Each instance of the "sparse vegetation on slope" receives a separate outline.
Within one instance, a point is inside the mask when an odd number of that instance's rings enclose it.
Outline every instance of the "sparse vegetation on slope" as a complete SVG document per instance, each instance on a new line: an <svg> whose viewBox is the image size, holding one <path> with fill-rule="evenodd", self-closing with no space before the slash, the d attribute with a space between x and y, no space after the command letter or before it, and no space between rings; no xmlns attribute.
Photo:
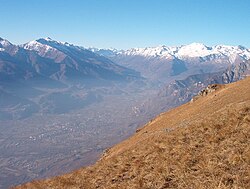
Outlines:
<svg viewBox="0 0 250 189"><path fill-rule="evenodd" d="M87 188L85 189L97 188L173 188L250 188L250 78L245 78L247 79L227 85L192 102L179 107L160 115L142 128L138 130L136 134L127 140L106 151L104 155L95 165L75 171L65 175L41 181L33 181L17 188Z"/></svg>

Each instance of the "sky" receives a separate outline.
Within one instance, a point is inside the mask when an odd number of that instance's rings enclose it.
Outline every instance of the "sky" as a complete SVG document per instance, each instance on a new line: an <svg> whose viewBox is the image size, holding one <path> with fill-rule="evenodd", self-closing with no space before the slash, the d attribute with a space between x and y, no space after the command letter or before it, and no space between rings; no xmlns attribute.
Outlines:
<svg viewBox="0 0 250 189"><path fill-rule="evenodd" d="M15 44L22 44L40 38L49 37L55 40L67 42L86 47L109 48L127 49L134 47L145 47L162 45L173 46L188 44L195 42L203 43L209 46L221 44L230 45L242 45L250 49L250 0L0 0L0 37L4 38Z"/></svg>

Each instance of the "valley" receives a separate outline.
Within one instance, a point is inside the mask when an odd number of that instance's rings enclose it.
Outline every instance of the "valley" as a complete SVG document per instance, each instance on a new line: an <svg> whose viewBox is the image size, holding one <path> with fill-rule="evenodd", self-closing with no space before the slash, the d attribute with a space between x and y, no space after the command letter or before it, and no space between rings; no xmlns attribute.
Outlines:
<svg viewBox="0 0 250 189"><path fill-rule="evenodd" d="M35 115L29 118L13 121L0 121L0 127L1 133L0 137L1 141L0 152L1 168L0 172L1 188L4 188L15 180L15 184L23 183L36 178L44 178L64 173L93 163L97 160L104 150L130 136L140 126L149 121L149 117L140 113L138 108L150 92L135 95L117 96L113 95L108 97L101 102L90 105L86 108L73 111L69 113L48 115Z"/></svg>

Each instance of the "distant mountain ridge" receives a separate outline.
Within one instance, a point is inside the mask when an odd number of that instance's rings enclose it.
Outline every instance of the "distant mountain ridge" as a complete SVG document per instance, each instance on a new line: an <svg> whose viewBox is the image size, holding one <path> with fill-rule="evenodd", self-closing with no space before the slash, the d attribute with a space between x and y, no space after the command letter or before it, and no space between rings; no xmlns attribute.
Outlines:
<svg viewBox="0 0 250 189"><path fill-rule="evenodd" d="M250 59L250 50L242 46L238 46L218 45L210 47L200 43L192 43L192 44L173 47L169 47L164 45L156 47L134 48L126 50L106 49L100 49L90 48L90 50L103 56L105 56L118 63L122 65L140 72L143 76L151 79L163 82L167 82L172 81L173 76L179 76L175 79L183 79L191 75L198 74L215 72L222 71L226 69L230 66L236 64L244 63Z"/></svg>
<svg viewBox="0 0 250 189"><path fill-rule="evenodd" d="M2 55L0 57L1 62L5 61L12 65L12 67L18 67L18 70L29 71L29 76L37 74L57 80L65 80L71 77L78 77L88 79L105 79L109 80L116 79L126 79L126 77L135 77L139 76L138 73L118 65L106 58L98 55L92 52L81 47L66 43L59 42L48 38L42 38L25 44L17 46L10 43L9 41L1 39L0 42L0 46ZM0 70L2 75L4 72L4 70ZM6 59L5 60L4 57L11 56ZM23 64L19 63L22 62Z"/></svg>
<svg viewBox="0 0 250 189"><path fill-rule="evenodd" d="M93 52L95 52L102 55L105 55L105 51L110 53L106 53L114 56L120 55L139 56L149 57L168 58L175 57L181 59L187 57L193 58L198 57L205 57L210 55L227 56L231 56L237 54L243 58L243 59L248 60L250 59L250 49L247 49L247 48L240 45L236 46L222 45L217 45L210 47L205 45L201 43L190 43L192 44L177 46L169 46L163 45L155 47L137 48L133 48L126 50L120 50L114 49L112 48L108 49L88 48Z"/></svg>

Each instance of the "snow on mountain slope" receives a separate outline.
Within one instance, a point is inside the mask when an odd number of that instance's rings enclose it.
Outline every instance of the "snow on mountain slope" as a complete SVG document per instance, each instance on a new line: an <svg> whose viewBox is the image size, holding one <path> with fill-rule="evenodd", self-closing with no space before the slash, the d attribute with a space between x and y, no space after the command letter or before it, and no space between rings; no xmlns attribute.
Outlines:
<svg viewBox="0 0 250 189"><path fill-rule="evenodd" d="M0 38L0 47L4 47L2 48L7 47L13 45L8 41L2 38Z"/></svg>
<svg viewBox="0 0 250 189"><path fill-rule="evenodd" d="M88 48L89 51L90 49L90 51L98 54L102 56L111 57L112 57L118 54L121 50L120 50L113 48L104 49L92 47Z"/></svg>
<svg viewBox="0 0 250 189"><path fill-rule="evenodd" d="M198 43L194 43L180 47L178 51L175 55L178 57L183 57L187 56L192 57L202 57L207 56L211 54L211 49L213 48L210 48L202 44Z"/></svg>
<svg viewBox="0 0 250 189"><path fill-rule="evenodd" d="M133 48L129 50L127 50L123 52L119 52L119 54L122 54L130 56L141 56L152 57L156 57L167 58L172 56L173 54L173 53L178 49L174 47L159 46L157 47L138 48Z"/></svg>
<svg viewBox="0 0 250 189"><path fill-rule="evenodd" d="M236 46L218 45L210 47L200 43L192 43L188 45L176 46L170 47L164 45L155 47L138 48L134 48L126 50L98 49L93 48L88 49L100 55L105 56L109 58L113 61L121 65L137 71L141 73L144 77L165 82L173 76L181 75L182 79L190 75L204 73L209 73L221 71L224 71L228 66L235 65L245 62L250 59L250 50L244 47L240 46Z"/></svg>
<svg viewBox="0 0 250 189"><path fill-rule="evenodd" d="M250 58L250 50L242 46L238 46L218 45L210 47L200 43L190 43L192 44L179 46L169 47L164 45L162 46L153 47L139 48L134 48L126 50L115 50L112 52L116 55L134 56L153 57L168 59L173 57L181 59L202 57L213 56L218 58L221 57L232 57L237 55L243 59L244 60L249 60ZM112 49L96 49L92 48L91 50L94 52L102 52L103 55L105 55L105 50L110 52L108 53L111 54Z"/></svg>
<svg viewBox="0 0 250 189"><path fill-rule="evenodd" d="M42 49L45 48L47 52L48 51L53 49L53 48L47 45L42 44L39 42L35 40L33 41L31 41L23 45L23 48L27 50L33 50L38 52Z"/></svg>
<svg viewBox="0 0 250 189"><path fill-rule="evenodd" d="M49 58L54 59L55 59L56 62L59 62L63 60L66 56L65 54L57 49L50 46L46 44L41 43L39 40L42 40L40 39L38 40L31 41L23 45L20 46L24 48L24 49L37 52L40 56ZM50 38L46 38L43 40L51 40Z"/></svg>
<svg viewBox="0 0 250 189"><path fill-rule="evenodd" d="M129 79L140 77L138 73L132 70L116 64L109 59L92 52L82 47L73 45L66 42L61 42L48 38L42 38L20 45L13 45L6 40L0 38L0 44L1 52L0 61L4 61L15 65L17 69L17 71L22 70L26 71L56 80L72 82L80 82L82 79L86 84L88 79L95 80L101 80L106 82L121 81L128 81ZM20 74L15 76L19 78ZM21 74L22 76L26 74Z"/></svg>
<svg viewBox="0 0 250 189"><path fill-rule="evenodd" d="M17 53L19 49L18 46L14 45L7 40L0 37L0 49L1 49L0 51L4 51L9 54L12 55L16 54Z"/></svg>

